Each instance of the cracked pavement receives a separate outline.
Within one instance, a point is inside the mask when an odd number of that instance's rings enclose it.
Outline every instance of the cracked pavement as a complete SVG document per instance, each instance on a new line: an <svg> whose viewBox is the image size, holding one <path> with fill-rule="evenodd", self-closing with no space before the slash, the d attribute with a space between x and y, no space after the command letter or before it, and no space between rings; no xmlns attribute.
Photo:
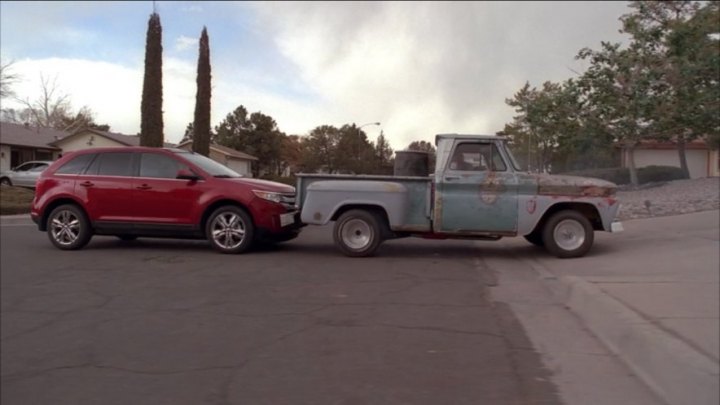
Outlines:
<svg viewBox="0 0 720 405"><path fill-rule="evenodd" d="M151 239L123 242L111 237L95 237L84 250L72 252L57 251L32 224L1 227L1 304L2 404L331 404L558 404L556 390L523 330L506 304L491 301L487 288L497 283L492 270L478 261L474 242L406 240L391 242L382 247L377 258L348 259L335 250L329 228L307 227L299 239L276 247L264 247L245 255L223 255L213 252L205 242Z"/></svg>

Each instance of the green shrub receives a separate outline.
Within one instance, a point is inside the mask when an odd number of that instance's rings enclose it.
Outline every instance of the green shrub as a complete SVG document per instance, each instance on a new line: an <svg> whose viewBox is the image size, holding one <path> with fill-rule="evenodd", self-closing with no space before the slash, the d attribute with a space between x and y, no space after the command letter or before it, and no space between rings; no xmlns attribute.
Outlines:
<svg viewBox="0 0 720 405"><path fill-rule="evenodd" d="M643 184L653 182L659 182L677 180L686 178L683 172L679 167L669 166L649 166L638 169L638 180L640 184Z"/></svg>
<svg viewBox="0 0 720 405"><path fill-rule="evenodd" d="M676 180L686 178L680 168L672 166L648 166L638 169L638 180L639 184L644 184L654 182L660 182ZM593 169L563 173L562 174L586 177L597 178L613 182L618 185L625 185L630 183L630 174L628 168L606 168L602 169Z"/></svg>
<svg viewBox="0 0 720 405"><path fill-rule="evenodd" d="M630 179L629 170L626 168L605 168L601 169L590 169L563 173L561 174L569 175L596 178L612 182L619 185L630 183Z"/></svg>

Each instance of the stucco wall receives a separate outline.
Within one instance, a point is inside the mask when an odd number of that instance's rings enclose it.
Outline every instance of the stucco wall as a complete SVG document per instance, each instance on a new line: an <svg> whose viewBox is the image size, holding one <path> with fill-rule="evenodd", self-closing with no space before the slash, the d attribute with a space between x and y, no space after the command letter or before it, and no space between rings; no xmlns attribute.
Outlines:
<svg viewBox="0 0 720 405"><path fill-rule="evenodd" d="M0 145L0 171L6 171L10 169L11 167L10 168L11 151L10 146L6 145Z"/></svg>
<svg viewBox="0 0 720 405"><path fill-rule="evenodd" d="M709 169L710 167L709 174L711 176L716 177L720 176L720 150L711 150L709 154Z"/></svg>
<svg viewBox="0 0 720 405"><path fill-rule="evenodd" d="M637 168L653 165L673 166L680 167L679 158L677 150L660 150L650 149L642 150L635 150L635 163ZM708 164L709 152L706 150L686 150L686 157L691 178L699 178L708 177Z"/></svg>
<svg viewBox="0 0 720 405"><path fill-rule="evenodd" d="M248 162L235 159L228 159L228 163L227 166L231 169L240 174L244 175L248 177L252 177L252 175Z"/></svg>
<svg viewBox="0 0 720 405"><path fill-rule="evenodd" d="M235 171L239 174L251 177L252 173L250 172L248 163L245 161L239 159L231 158L224 154L211 149L209 157L217 162L218 162Z"/></svg>
<svg viewBox="0 0 720 405"><path fill-rule="evenodd" d="M123 147L127 146L115 141L96 134L88 133L86 134L81 134L59 141L56 145L63 150L63 153L90 148L107 147ZM88 143L91 139L92 136L92 145L88 145Z"/></svg>

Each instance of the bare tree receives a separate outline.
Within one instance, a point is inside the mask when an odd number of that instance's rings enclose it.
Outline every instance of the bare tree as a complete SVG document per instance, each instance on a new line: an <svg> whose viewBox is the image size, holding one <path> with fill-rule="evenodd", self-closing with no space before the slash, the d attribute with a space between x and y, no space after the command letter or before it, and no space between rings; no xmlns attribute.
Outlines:
<svg viewBox="0 0 720 405"><path fill-rule="evenodd" d="M19 80L19 76L16 74L11 72L10 70L15 61L11 61L5 64L0 64L0 98L13 97L15 94L11 87L13 84Z"/></svg>
<svg viewBox="0 0 720 405"><path fill-rule="evenodd" d="M52 128L69 132L88 127L104 130L110 130L108 125L97 125L94 121L94 112L86 105L75 113L72 108L69 94L62 92L57 84L57 78L49 79L41 74L41 84L40 95L35 99L13 97L25 107L19 110L11 109L2 109L2 117L4 121L31 125L37 127Z"/></svg>

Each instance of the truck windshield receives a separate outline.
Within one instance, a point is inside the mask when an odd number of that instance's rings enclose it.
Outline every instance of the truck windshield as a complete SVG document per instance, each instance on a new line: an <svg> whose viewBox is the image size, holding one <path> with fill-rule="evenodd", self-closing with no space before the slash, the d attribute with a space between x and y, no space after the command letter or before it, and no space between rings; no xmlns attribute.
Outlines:
<svg viewBox="0 0 720 405"><path fill-rule="evenodd" d="M514 167L515 171L523 171L520 167L515 158L511 147L508 143L505 143L505 149L513 167Z"/></svg>

